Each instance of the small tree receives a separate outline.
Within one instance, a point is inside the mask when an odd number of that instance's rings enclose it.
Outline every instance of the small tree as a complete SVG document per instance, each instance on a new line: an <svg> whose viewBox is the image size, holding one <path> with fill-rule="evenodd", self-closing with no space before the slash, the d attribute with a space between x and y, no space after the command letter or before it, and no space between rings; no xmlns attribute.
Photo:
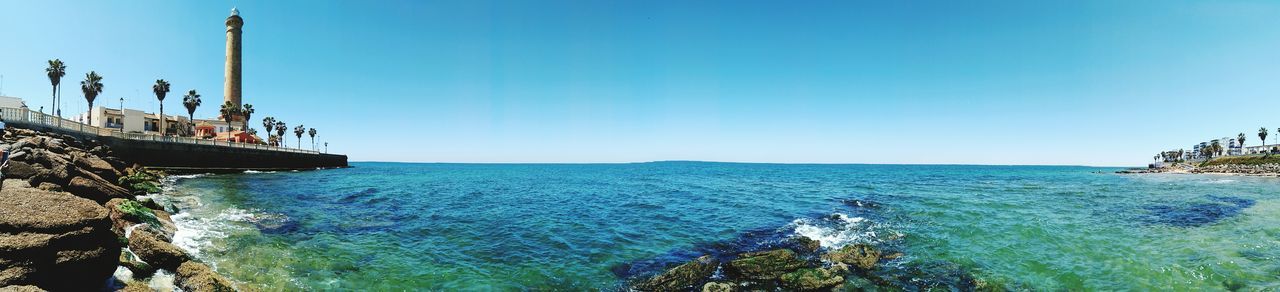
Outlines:
<svg viewBox="0 0 1280 292"><path fill-rule="evenodd" d="M232 131L232 127L231 124L235 119L238 115L240 111L240 107L236 105L230 101L226 101L220 109L221 118L227 124L228 142L229 147L231 143L230 135Z"/></svg>
<svg viewBox="0 0 1280 292"><path fill-rule="evenodd" d="M284 141L284 135L288 128L286 123L282 121L277 121L275 125L275 130L279 139L280 146L283 147L285 146Z"/></svg>
<svg viewBox="0 0 1280 292"><path fill-rule="evenodd" d="M189 118L191 125L191 132L194 136L194 127L195 123L194 118L194 111L200 106L202 102L199 95L195 89L191 89L185 96L184 94L183 105L187 110L189 114Z"/></svg>

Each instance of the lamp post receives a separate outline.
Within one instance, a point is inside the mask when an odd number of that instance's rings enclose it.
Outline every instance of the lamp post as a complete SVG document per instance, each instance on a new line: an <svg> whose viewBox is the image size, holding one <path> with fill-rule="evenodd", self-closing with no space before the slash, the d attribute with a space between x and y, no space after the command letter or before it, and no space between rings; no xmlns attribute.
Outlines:
<svg viewBox="0 0 1280 292"><path fill-rule="evenodd" d="M123 119L124 115L123 108L123 101L124 99L125 98L121 97L119 98L120 104L119 108L121 117L119 128L120 128L120 132L123 133Z"/></svg>

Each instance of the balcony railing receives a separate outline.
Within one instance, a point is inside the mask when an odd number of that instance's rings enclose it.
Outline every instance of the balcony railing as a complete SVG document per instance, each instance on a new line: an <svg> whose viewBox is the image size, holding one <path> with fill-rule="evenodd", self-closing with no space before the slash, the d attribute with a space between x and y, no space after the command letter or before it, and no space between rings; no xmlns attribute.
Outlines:
<svg viewBox="0 0 1280 292"><path fill-rule="evenodd" d="M107 136L125 139L186 144L205 145L246 149L255 149L297 153L318 154L322 152L303 149L291 148L249 143L221 141L171 136L163 136L154 134L134 133L125 133L117 129L105 128L89 125L39 112L33 112L26 108L14 108L0 107L0 116L5 123L28 124L39 125L99 136Z"/></svg>

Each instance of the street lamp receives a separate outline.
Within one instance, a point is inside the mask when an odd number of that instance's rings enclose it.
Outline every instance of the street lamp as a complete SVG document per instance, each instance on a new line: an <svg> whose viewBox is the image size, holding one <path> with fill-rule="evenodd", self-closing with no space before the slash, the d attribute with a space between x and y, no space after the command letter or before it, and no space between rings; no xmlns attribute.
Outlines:
<svg viewBox="0 0 1280 292"><path fill-rule="evenodd" d="M123 108L123 102L124 98L120 97L119 99L120 103L119 112L120 110L121 119L119 124L120 132L123 133L123 119L124 115Z"/></svg>

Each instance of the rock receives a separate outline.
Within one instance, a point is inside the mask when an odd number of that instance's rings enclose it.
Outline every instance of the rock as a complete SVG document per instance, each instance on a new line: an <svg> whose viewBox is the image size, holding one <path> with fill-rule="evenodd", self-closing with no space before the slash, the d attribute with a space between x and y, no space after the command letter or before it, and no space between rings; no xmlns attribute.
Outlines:
<svg viewBox="0 0 1280 292"><path fill-rule="evenodd" d="M135 228L131 233L128 239L129 243L129 248L143 260L151 264L156 267L168 270L174 270L183 262L190 260L190 256L184 251L170 243L165 241L150 228Z"/></svg>
<svg viewBox="0 0 1280 292"><path fill-rule="evenodd" d="M710 256L703 256L684 264L680 265L637 285L637 289L647 291L666 291L689 290L712 275L719 263Z"/></svg>
<svg viewBox="0 0 1280 292"><path fill-rule="evenodd" d="M41 190L53 192L62 192L63 190L62 186L55 184L47 182L41 182L36 188Z"/></svg>
<svg viewBox="0 0 1280 292"><path fill-rule="evenodd" d="M9 162L9 165L4 168L4 178L9 178L28 179L38 174L41 169L38 169L34 166L28 163L14 159Z"/></svg>
<svg viewBox="0 0 1280 292"><path fill-rule="evenodd" d="M115 292L149 292L153 291L147 284L142 282L136 281L130 281L124 284L125 286Z"/></svg>
<svg viewBox="0 0 1280 292"><path fill-rule="evenodd" d="M142 205L148 208L155 210L164 210L164 208L152 198L143 198L138 200L138 202L142 203Z"/></svg>
<svg viewBox="0 0 1280 292"><path fill-rule="evenodd" d="M125 189L90 173L84 173L73 178L64 187L65 190L79 196L91 199L99 202L104 203L114 198L127 198L131 197L130 193Z"/></svg>
<svg viewBox="0 0 1280 292"><path fill-rule="evenodd" d="M113 165L97 156L82 152L77 152L73 156L77 166L86 171L94 174L107 181L115 182L122 174Z"/></svg>
<svg viewBox="0 0 1280 292"><path fill-rule="evenodd" d="M47 291L35 286L27 285L23 285L19 286L10 286L0 287L0 292L42 292Z"/></svg>
<svg viewBox="0 0 1280 292"><path fill-rule="evenodd" d="M150 277L156 270L156 268L140 260L130 252L121 252L119 260L121 265L133 272L133 277L139 279Z"/></svg>
<svg viewBox="0 0 1280 292"><path fill-rule="evenodd" d="M31 188L30 183L25 180L21 179L7 178L9 179L4 179L2 185L1 183L3 189L14 189Z"/></svg>
<svg viewBox="0 0 1280 292"><path fill-rule="evenodd" d="M804 236L796 236L791 239L801 250L801 252L810 253L818 251L821 247L821 243Z"/></svg>
<svg viewBox="0 0 1280 292"><path fill-rule="evenodd" d="M844 279L840 274L830 269L822 268L803 268L798 270L784 274L780 278L783 287L795 291L811 291L820 289L834 287L843 283Z"/></svg>
<svg viewBox="0 0 1280 292"><path fill-rule="evenodd" d="M844 246L838 250L829 252L822 256L823 259L834 263L842 263L847 264L862 270L871 270L881 258L881 252L873 247L865 244L854 244Z"/></svg>
<svg viewBox="0 0 1280 292"><path fill-rule="evenodd" d="M731 284L727 283L709 282L704 285L702 289L703 292L731 292L736 291L735 286Z"/></svg>
<svg viewBox="0 0 1280 292"><path fill-rule="evenodd" d="M192 261L188 261L181 264L176 271L175 284L184 291L198 292L209 291L235 291L230 281L220 275L213 272L211 268L204 264Z"/></svg>
<svg viewBox="0 0 1280 292"><path fill-rule="evenodd" d="M121 250L116 235L111 231L111 223L106 209L92 201L64 193L50 192L27 188L4 188L0 193L0 239L0 285L32 285L51 290L100 290L116 268Z"/></svg>
<svg viewBox="0 0 1280 292"><path fill-rule="evenodd" d="M739 275L745 278L755 280L771 280L776 279L783 274L795 270L804 266L805 262L796 257L796 253L787 249L778 249L769 251L757 252L741 254L738 259L733 260L729 264L730 270Z"/></svg>
<svg viewBox="0 0 1280 292"><path fill-rule="evenodd" d="M176 226L168 213L164 211L151 209L136 201L125 199L116 198L107 202L106 206L110 212L109 216L112 221L112 229L120 236L125 236L125 230L139 224L147 224L146 228L150 229L164 241L171 242L173 237L177 230Z"/></svg>

